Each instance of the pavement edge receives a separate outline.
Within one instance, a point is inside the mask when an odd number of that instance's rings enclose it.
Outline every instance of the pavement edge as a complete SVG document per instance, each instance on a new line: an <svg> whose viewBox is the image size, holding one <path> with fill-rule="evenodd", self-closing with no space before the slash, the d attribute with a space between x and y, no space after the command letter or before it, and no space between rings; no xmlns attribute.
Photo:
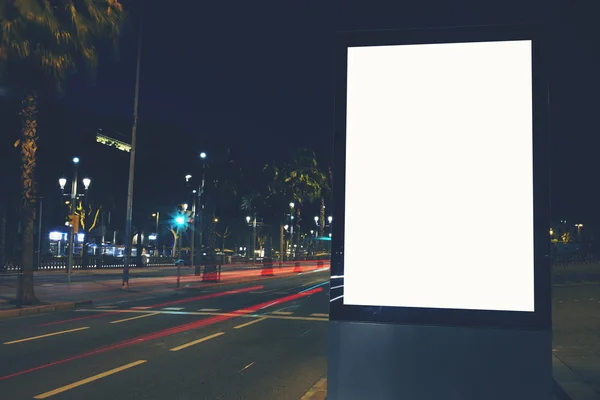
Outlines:
<svg viewBox="0 0 600 400"><path fill-rule="evenodd" d="M583 379L557 356L553 353L552 358L554 385L554 395L560 400L591 400L598 399L598 394L591 385L585 383Z"/></svg>
<svg viewBox="0 0 600 400"><path fill-rule="evenodd" d="M326 400L327 388L327 378L323 377L304 394L299 400Z"/></svg>
<svg viewBox="0 0 600 400"><path fill-rule="evenodd" d="M75 308L79 306L90 305L93 303L92 300L83 300L85 301L68 302L56 303L47 305L43 305L28 307L11 309L7 310L0 310L0 319L15 318L15 317L35 315L35 314L51 312L58 311L70 310Z"/></svg>

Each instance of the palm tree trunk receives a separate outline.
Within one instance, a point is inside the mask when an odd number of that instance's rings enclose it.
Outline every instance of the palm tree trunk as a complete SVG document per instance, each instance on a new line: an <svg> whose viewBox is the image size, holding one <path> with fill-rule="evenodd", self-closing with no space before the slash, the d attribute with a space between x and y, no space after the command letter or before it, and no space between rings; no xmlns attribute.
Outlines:
<svg viewBox="0 0 600 400"><path fill-rule="evenodd" d="M22 122L20 143L22 198L21 210L22 226L22 243L21 264L23 276L22 285L22 304L33 304L39 302L34 293L33 261L34 247L34 233L35 205L36 201L35 194L34 174L36 163L37 141L37 94L31 90L26 95L23 101L20 114Z"/></svg>

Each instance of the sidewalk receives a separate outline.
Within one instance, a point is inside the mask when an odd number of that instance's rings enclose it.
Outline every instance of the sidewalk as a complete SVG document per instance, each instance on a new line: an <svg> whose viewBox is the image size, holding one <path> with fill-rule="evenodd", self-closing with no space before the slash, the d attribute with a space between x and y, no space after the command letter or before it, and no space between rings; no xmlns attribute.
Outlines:
<svg viewBox="0 0 600 400"><path fill-rule="evenodd" d="M600 283L579 283L577 284L558 284L553 286L553 372L554 378L559 387L555 388L554 400L600 400ZM325 400L327 382L324 377L300 400Z"/></svg>
<svg viewBox="0 0 600 400"><path fill-rule="evenodd" d="M328 378L324 377L317 382L300 400L325 400L327 393L327 379Z"/></svg>

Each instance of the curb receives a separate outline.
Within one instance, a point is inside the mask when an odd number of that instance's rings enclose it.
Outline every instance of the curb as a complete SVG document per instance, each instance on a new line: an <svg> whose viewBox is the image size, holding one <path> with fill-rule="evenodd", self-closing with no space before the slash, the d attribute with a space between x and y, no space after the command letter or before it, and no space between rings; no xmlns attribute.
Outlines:
<svg viewBox="0 0 600 400"><path fill-rule="evenodd" d="M568 365L563 362L563 361L553 353L552 358L554 383L555 383L554 391L556 396L559 400L591 400L598 399L598 394L590 385L585 383L580 376L573 371Z"/></svg>
<svg viewBox="0 0 600 400"><path fill-rule="evenodd" d="M57 303L48 305L44 305L29 307L6 310L0 310L0 319L14 318L21 316L28 316L43 313L68 310L74 309L79 306L90 305L92 304L92 300L86 300L84 301L71 302Z"/></svg>
<svg viewBox="0 0 600 400"><path fill-rule="evenodd" d="M301 400L326 400L327 390L327 378L325 377L319 380L314 386L305 393L306 394L299 399Z"/></svg>

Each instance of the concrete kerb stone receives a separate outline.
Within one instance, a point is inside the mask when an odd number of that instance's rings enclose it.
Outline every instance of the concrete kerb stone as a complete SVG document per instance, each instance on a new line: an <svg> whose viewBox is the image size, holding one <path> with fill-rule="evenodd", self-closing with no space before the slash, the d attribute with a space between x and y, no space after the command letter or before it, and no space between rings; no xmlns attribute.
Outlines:
<svg viewBox="0 0 600 400"><path fill-rule="evenodd" d="M6 310L0 310L0 319L13 318L21 316L27 316L36 314L40 313L44 313L56 311L71 310L79 306L84 306L92 304L92 300L84 300L86 301L70 302L66 302L54 304L12 309Z"/></svg>

